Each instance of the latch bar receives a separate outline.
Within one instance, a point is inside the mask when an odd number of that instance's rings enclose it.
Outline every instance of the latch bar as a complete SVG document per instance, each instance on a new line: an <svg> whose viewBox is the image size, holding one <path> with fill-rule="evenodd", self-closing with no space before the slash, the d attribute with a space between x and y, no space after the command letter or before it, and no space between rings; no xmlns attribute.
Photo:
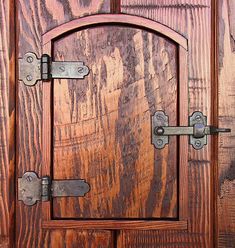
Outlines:
<svg viewBox="0 0 235 248"><path fill-rule="evenodd" d="M196 149L200 149L207 144L207 135L214 135L220 132L231 132L231 129L227 128L219 128L212 126L207 126L207 118L201 112L197 111L192 114L189 118L189 126L168 126L168 116L162 111L157 111L152 117L152 144L158 149L162 149L165 145L169 143L169 139L168 136L190 135L189 143Z"/></svg>
<svg viewBox="0 0 235 248"><path fill-rule="evenodd" d="M35 172L25 172L22 178L18 178L18 199L24 202L24 204L29 205L29 206L33 205L38 201L49 201L51 197L81 197L85 196L85 194L89 192L90 188L89 184L85 180L81 179L57 180L51 180L50 177L46 176L39 178Z"/></svg>
<svg viewBox="0 0 235 248"><path fill-rule="evenodd" d="M35 53L27 52L23 57L19 59L19 80L22 80L27 86L31 86L35 85L38 80L46 81L52 79L82 79L89 74L89 68L81 61L70 61L72 62L64 61L51 61L51 57L47 54L43 54L41 58L38 58Z"/></svg>

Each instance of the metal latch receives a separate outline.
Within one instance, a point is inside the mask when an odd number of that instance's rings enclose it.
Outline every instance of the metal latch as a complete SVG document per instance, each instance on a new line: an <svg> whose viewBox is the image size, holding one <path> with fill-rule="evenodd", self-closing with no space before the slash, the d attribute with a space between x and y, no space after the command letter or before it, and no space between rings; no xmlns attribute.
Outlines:
<svg viewBox="0 0 235 248"><path fill-rule="evenodd" d="M81 197L85 196L85 194L89 192L90 188L89 184L85 180L81 179L73 180L75 179L69 180L51 180L50 177L46 176L39 178L35 172L27 172L21 177L23 178L18 178L18 199L22 201L27 205L34 205L38 201L49 201L51 197Z"/></svg>
<svg viewBox="0 0 235 248"><path fill-rule="evenodd" d="M220 132L231 132L231 129L227 128L217 128L213 126L207 126L207 117L203 115L203 113L198 111L193 113L189 118L189 126L169 126L169 119L167 115L162 111L157 111L152 117L152 143L157 149L161 149L165 147L165 145L169 143L169 136L178 135L190 135L189 142L194 148L198 150L202 148L203 146L207 144L207 135L212 135L217 134Z"/></svg>
<svg viewBox="0 0 235 248"><path fill-rule="evenodd" d="M47 54L43 54L41 58L38 58L33 52L27 52L23 57L19 59L19 80L23 81L25 85L30 86L35 85L38 80L46 81L54 78L67 79L82 79L89 74L89 69L84 63L80 61L76 62L69 62L51 61L51 57Z"/></svg>

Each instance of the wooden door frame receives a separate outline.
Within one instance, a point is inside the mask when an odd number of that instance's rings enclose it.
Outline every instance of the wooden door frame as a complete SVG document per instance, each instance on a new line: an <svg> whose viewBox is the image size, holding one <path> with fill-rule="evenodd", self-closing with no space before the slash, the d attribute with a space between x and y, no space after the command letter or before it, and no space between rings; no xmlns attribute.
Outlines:
<svg viewBox="0 0 235 248"><path fill-rule="evenodd" d="M52 56L53 41L69 33L91 27L96 26L113 24L122 25L127 25L140 28L144 30L148 30L164 36L168 39L176 43L178 52L178 86L177 93L182 97L178 97L179 119L180 126L188 126L188 95L187 52L187 39L166 26L151 20L145 18L132 15L120 14L101 14L79 18L59 26L42 35L43 53ZM179 204L179 219L171 221L157 220L93 220L53 220L51 214L52 209L50 202L42 202L42 227L47 229L64 228L101 229L121 229L121 230L134 228L135 229L153 229L157 230L162 229L166 229L187 230L188 225L187 221L188 211L188 190L187 186L188 182L188 137L182 136L179 139L179 146L184 148L179 150L179 160L177 165L179 172L179 194L178 198ZM42 175L49 175L53 179L52 170L51 158L52 144L52 122L51 118L52 114L52 107L53 81L43 82L43 129L42 133L43 143L43 158Z"/></svg>
<svg viewBox="0 0 235 248"><path fill-rule="evenodd" d="M0 209L0 216L4 219L0 225L0 245L3 247L14 247L15 241L14 232L15 234L15 199L16 195L15 191L16 185L15 171L16 161L15 162L16 152L16 144L15 136L17 127L16 118L16 106L17 102L16 95L17 87L16 74L16 45L17 43L15 18L16 14L15 4L15 0L6 0L1 3L0 15L1 23L0 21L1 30L5 30L2 37L6 42L2 44L0 61L5 65L0 69L6 71L6 77L1 79L1 96L3 100L0 104L1 112L3 116L0 123L0 132L8 134L5 142L0 151L0 156L6 158L1 163L1 175L0 179L1 187L1 194L0 203L5 205L5 207ZM220 21L223 22L222 17L218 15L219 7L218 1L214 0L212 2L212 56L212 81L214 78L214 83L213 96L217 96L219 100L223 100L223 104L229 106L229 99L220 99L218 93L218 88L231 85L231 83L227 81L219 81L218 76L219 73L218 66L220 56L218 45L224 46L224 43L218 37L222 31L218 29ZM218 169L218 164L215 160L219 157L215 155L226 148L220 147L218 149L218 139L215 137L213 142L214 152L214 180L211 185L212 189L217 185L213 200L214 204L214 214L212 218L216 224L214 232L215 232L214 243L218 245L218 241L220 234L218 225L223 217L223 215L218 216L217 207L218 187L219 189L218 179L220 175ZM212 117L212 121L214 124L218 124L218 117L223 118L218 112L218 102L215 102ZM223 236L224 242L229 241L229 235L235 232L233 228L229 227L230 219L226 218L228 228L227 232L228 236ZM230 149L231 154L235 152L235 148ZM231 124L231 126L235 124L234 118ZM223 24L228 27L228 21ZM223 0L224 4L228 0ZM10 63L5 63L6 60Z"/></svg>

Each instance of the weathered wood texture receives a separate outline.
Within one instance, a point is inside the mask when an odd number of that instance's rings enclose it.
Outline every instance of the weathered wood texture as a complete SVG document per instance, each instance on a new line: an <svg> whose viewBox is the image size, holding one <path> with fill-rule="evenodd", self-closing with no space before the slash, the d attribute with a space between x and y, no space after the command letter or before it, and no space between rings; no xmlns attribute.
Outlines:
<svg viewBox="0 0 235 248"><path fill-rule="evenodd" d="M62 179L83 178L90 184L91 190L85 197L77 198L54 198L54 217L101 218L130 218L177 217L177 160L176 137L171 137L169 146L162 150L155 149L151 142L151 116L157 110L164 109L169 116L170 125L177 126L177 83L178 79L177 62L177 48L175 44L155 34L140 29L116 26L90 28L83 31L73 33L54 42L54 52L55 60L75 61L80 60L90 67L90 74L83 80L54 80L54 161L53 174L55 179Z"/></svg>
<svg viewBox="0 0 235 248"><path fill-rule="evenodd" d="M54 230L45 230L43 233L44 239L40 247L45 248L70 248L74 247L89 248L116 248L112 245L114 245L113 236L109 234L111 233L108 231L79 231L75 229L71 229L63 230L56 229Z"/></svg>
<svg viewBox="0 0 235 248"><path fill-rule="evenodd" d="M229 135L221 135L219 139L219 151L218 170L219 174L217 198L218 210L218 246L222 248L227 247L235 247L235 129L235 54L234 44L235 32L235 2L232 0L221 0L218 4L219 9L218 13L219 29L218 43L219 47L219 72L219 125L222 127L230 127L233 132Z"/></svg>
<svg viewBox="0 0 235 248"><path fill-rule="evenodd" d="M8 102L9 94L8 96L9 74L9 56L8 52L9 46L9 38L8 34L9 30L9 1L1 1L0 6L0 69L0 221L0 247L7 247L9 240L9 214L8 195L9 181L8 183L9 171L9 159L8 148L9 144L8 140L9 128L9 119Z"/></svg>
<svg viewBox="0 0 235 248"><path fill-rule="evenodd" d="M18 49L18 53L16 57L22 57L26 52L30 51L36 53L39 57L41 54L41 38L42 34L56 26L82 16L98 13L107 13L110 9L109 0L104 0L100 1L96 0L88 1L83 0L79 1L58 1L20 0L15 2L17 3L17 23ZM26 170L36 171L40 174L42 163L42 84L39 82L35 87L27 87L21 82L17 83L18 89L17 100L18 98L17 109L17 123L18 127L16 136L17 142L17 172L16 177L21 177ZM43 239L41 227L41 207L40 203L30 208L17 201L16 216L16 220L18 224L16 230L17 247L39 247Z"/></svg>
<svg viewBox="0 0 235 248"><path fill-rule="evenodd" d="M144 16L160 22L170 27L188 38L189 60L189 64L188 68L189 76L188 80L189 84L189 114L197 110L201 111L208 116L208 121L210 124L211 116L211 62L210 58L211 54L211 0L163 0L159 1L143 0L121 0L121 12ZM169 247L176 246L180 242L186 247L211 247L213 242L212 235L212 213L211 202L213 195L211 189L212 166L211 159L211 149L209 145L200 151L196 151L190 148L188 165L189 167L189 183L188 187L189 193L189 233L178 232L174 235L170 236L163 232L152 232L125 231L118 238L124 241L125 247L153 247L157 240L161 238L161 247ZM211 143L209 138L208 144Z"/></svg>
<svg viewBox="0 0 235 248"><path fill-rule="evenodd" d="M15 96L14 98L15 91L14 86L15 74L14 69L15 71L14 30L14 1L5 0L0 2L0 247L12 247L14 239L14 201L15 197L14 182L14 168L15 164L14 161L15 157L14 148L14 139L15 135L14 131L15 115Z"/></svg>

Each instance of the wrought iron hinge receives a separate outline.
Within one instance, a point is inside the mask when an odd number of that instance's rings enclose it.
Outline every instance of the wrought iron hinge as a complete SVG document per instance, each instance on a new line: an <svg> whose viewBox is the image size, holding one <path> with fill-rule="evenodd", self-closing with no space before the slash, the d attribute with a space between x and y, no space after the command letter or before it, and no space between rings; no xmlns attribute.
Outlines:
<svg viewBox="0 0 235 248"><path fill-rule="evenodd" d="M189 126L169 126L169 119L167 115L162 111L157 111L152 117L152 144L154 144L155 148L160 149L164 148L169 142L169 136L178 135L190 135L189 142L194 148L198 150L202 148L203 146L207 144L207 135L212 135L217 134L220 132L231 132L231 129L227 128L217 128L213 126L207 126L207 117L203 115L203 113L198 111L193 113L189 118Z"/></svg>
<svg viewBox="0 0 235 248"><path fill-rule="evenodd" d="M76 79L82 79L89 74L89 69L84 63L80 61L76 62L69 62L51 61L51 57L47 54L43 54L41 58L38 58L33 52L27 52L23 57L19 59L19 80L23 81L25 85L30 86L35 85L38 80L46 81L54 78L67 79L65 78Z"/></svg>
<svg viewBox="0 0 235 248"><path fill-rule="evenodd" d="M90 188L89 184L82 179L72 180L51 180L50 177L46 176L39 178L35 172L27 172L21 177L23 178L18 178L18 199L22 201L27 205L34 205L38 201L49 201L53 197L81 197L85 196L85 194L89 192Z"/></svg>

